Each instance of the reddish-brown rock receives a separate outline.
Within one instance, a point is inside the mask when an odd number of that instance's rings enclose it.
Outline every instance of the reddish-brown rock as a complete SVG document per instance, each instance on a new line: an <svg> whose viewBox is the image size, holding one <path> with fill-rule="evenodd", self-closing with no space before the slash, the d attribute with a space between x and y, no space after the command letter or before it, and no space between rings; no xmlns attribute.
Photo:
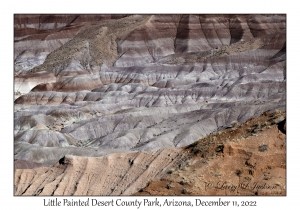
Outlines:
<svg viewBox="0 0 300 210"><path fill-rule="evenodd" d="M16 15L14 29L14 73L15 77L14 126L15 191L16 195L72 195L130 195L145 187L140 193L149 194L202 194L198 189L203 189L203 181L198 176L201 172L207 181L227 180L233 185L240 185L244 179L253 182L262 180L269 184L277 183L283 191L278 194L284 195L284 168L279 162L284 162L285 146L279 140L286 138L275 127L285 133L285 117L265 118L270 123L266 126L262 120L255 128L249 125L240 129L224 131L223 138L207 145L207 139L227 129L243 123L266 112L279 114L286 109L286 16L273 14L265 15L254 14L224 15L217 14L153 15ZM279 192L242 190L230 192L213 188L204 192L212 195L275 194ZM263 160L248 178L249 171L246 159L253 163L253 158ZM135 156L143 159L140 165L129 165L126 161ZM190 186L180 179L180 174L193 179ZM108 185L93 188L91 183L100 180ZM182 157L187 163L173 157L172 153ZM198 146L185 148L200 139ZM169 182L167 191L160 182ZM146 187L147 182L153 179L157 180ZM154 174L144 167L149 164ZM250 133L261 136L247 138ZM106 172L97 168L110 167ZM154 192L153 185L161 192ZM49 168L29 169L42 166ZM82 167L83 175L77 169ZM267 136L274 136L273 141ZM130 178L138 178L136 182Z"/></svg>
<svg viewBox="0 0 300 210"><path fill-rule="evenodd" d="M86 157L66 156L53 166L48 168L20 169L15 169L15 195L137 195L286 195L286 141L285 134L278 128L278 124L285 118L285 113L278 112L276 113L267 113L257 118L252 119L241 125L233 123L233 128L229 128L206 137L184 148L163 149L156 151L135 153L113 154L102 157Z"/></svg>

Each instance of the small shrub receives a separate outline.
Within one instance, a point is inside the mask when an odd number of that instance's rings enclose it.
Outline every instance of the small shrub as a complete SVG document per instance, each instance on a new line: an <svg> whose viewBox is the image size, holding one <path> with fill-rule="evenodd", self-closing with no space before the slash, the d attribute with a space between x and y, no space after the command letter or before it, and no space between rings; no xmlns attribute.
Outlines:
<svg viewBox="0 0 300 210"><path fill-rule="evenodd" d="M241 177L240 176L242 175L243 171L244 170L237 169L239 170L235 170L237 171L235 172L237 176Z"/></svg>
<svg viewBox="0 0 300 210"><path fill-rule="evenodd" d="M167 174L171 174L176 170L173 169L171 169L167 171Z"/></svg>
<svg viewBox="0 0 300 210"><path fill-rule="evenodd" d="M180 181L179 183L180 185L184 185L188 183L184 181Z"/></svg>
<svg viewBox="0 0 300 210"><path fill-rule="evenodd" d="M193 148L192 151L194 155L196 155L202 152L203 151L199 148Z"/></svg>
<svg viewBox="0 0 300 210"><path fill-rule="evenodd" d="M215 149L216 152L222 152L223 154L224 146L225 145L218 145Z"/></svg>
<svg viewBox="0 0 300 210"><path fill-rule="evenodd" d="M248 176L247 177L246 175L245 180L250 181L252 180L252 178Z"/></svg>
<svg viewBox="0 0 300 210"><path fill-rule="evenodd" d="M232 121L231 126L234 127L238 126L239 122L238 124L238 121L234 120L236 121Z"/></svg>
<svg viewBox="0 0 300 210"><path fill-rule="evenodd" d="M259 151L262 152L266 151L268 149L268 145L264 145L266 144L259 146Z"/></svg>

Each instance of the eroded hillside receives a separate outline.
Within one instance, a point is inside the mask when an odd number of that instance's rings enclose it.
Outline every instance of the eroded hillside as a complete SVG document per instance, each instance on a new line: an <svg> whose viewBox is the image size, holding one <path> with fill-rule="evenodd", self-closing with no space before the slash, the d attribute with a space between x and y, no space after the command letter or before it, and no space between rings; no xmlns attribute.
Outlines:
<svg viewBox="0 0 300 210"><path fill-rule="evenodd" d="M201 139L230 127L235 123L239 125L266 112L280 112L286 110L286 15L156 15L15 15L14 72L15 77L14 148L15 169L22 169L16 171L16 194L51 194L104 195L131 194L145 187L144 184L154 178L158 180L163 178L168 167L176 169L181 158L190 158L190 154L183 148ZM107 173L112 175L117 159L138 157L144 160L133 170L128 163L115 175L120 177L113 182L119 182L125 176L135 177L131 174L126 176L128 170L140 175L144 179L117 187L109 181L109 187L96 191L89 191L89 184L78 183L80 176L75 172L77 167L91 167L95 172L90 179L101 179L106 176L96 167L112 167ZM49 183L38 176L50 169L36 167L54 167L57 171L48 176L57 181ZM75 177L69 188L59 184L64 177ZM242 147L244 152L252 147L243 141L231 146ZM167 159L164 164L151 166L151 159ZM70 164L58 163L62 158L76 166L70 169ZM224 165L232 157L224 156ZM178 155L179 160L171 158L173 153ZM28 178L24 179L24 173L28 173ZM199 193L195 188L189 190ZM266 152L252 155L269 154ZM150 167L147 173L146 166ZM217 167L212 163L211 167Z"/></svg>
<svg viewBox="0 0 300 210"><path fill-rule="evenodd" d="M197 141L187 147L162 149L156 151L113 154L102 157L88 157L66 156L59 160L54 166L31 169L16 169L15 174L15 195L22 195L133 195L255 195L286 195L286 164L285 113L278 111L274 113L265 113L261 117L254 118L241 125L235 124L230 128L215 133Z"/></svg>

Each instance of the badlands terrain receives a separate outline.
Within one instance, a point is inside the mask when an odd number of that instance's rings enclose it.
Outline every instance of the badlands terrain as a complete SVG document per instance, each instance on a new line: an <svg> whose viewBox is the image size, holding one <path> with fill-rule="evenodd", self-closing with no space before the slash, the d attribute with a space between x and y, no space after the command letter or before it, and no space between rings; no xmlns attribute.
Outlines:
<svg viewBox="0 0 300 210"><path fill-rule="evenodd" d="M286 195L286 15L262 15L128 15L14 15L14 191L15 195L243 195Z"/></svg>

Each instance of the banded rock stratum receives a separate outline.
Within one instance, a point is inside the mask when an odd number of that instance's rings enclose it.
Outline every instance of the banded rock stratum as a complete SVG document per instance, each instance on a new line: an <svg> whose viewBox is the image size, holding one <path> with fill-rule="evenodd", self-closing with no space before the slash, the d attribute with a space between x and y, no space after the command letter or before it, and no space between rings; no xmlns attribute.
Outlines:
<svg viewBox="0 0 300 210"><path fill-rule="evenodd" d="M258 120L258 127L248 131L252 135L262 132L258 140L250 139L267 145L285 145L276 141L285 141L285 136L279 128L285 119L286 101L286 15L219 15L87 15L16 15L14 17L14 135L15 195L130 195L138 193L154 195L150 182L164 179L175 171L184 169L182 164L198 162L197 158L208 158L207 163L213 157L218 158L215 153L206 153L201 150L196 155L186 149L197 142L202 143L207 138L229 129L240 129L252 119L263 119L270 124ZM282 154L278 160L275 154L252 151L254 157L258 158L266 154L274 156L274 164L263 162L268 170L280 170L280 174L285 174L285 159L285 146L281 146L276 154ZM254 149L245 142L248 138L244 134L237 140L230 134L221 142L228 145L232 141L246 153L244 164L249 157L249 150ZM265 132L279 132L281 140L265 140ZM285 194L285 175L280 178L281 195ZM255 180L264 178L251 172L250 177ZM181 190L167 194L177 195L187 191ZM215 191L209 191L207 195L221 195ZM274 118L260 118L267 113ZM243 194L265 194L250 191ZM237 169L229 168L234 176ZM208 144L212 148L219 146L215 144ZM194 189L194 194L204 194ZM241 152L232 152L238 157ZM226 177L236 184L236 180ZM268 191L265 195L274 195ZM225 156L221 161L228 161ZM210 166L216 168L212 161ZM155 194L162 194L163 190Z"/></svg>

